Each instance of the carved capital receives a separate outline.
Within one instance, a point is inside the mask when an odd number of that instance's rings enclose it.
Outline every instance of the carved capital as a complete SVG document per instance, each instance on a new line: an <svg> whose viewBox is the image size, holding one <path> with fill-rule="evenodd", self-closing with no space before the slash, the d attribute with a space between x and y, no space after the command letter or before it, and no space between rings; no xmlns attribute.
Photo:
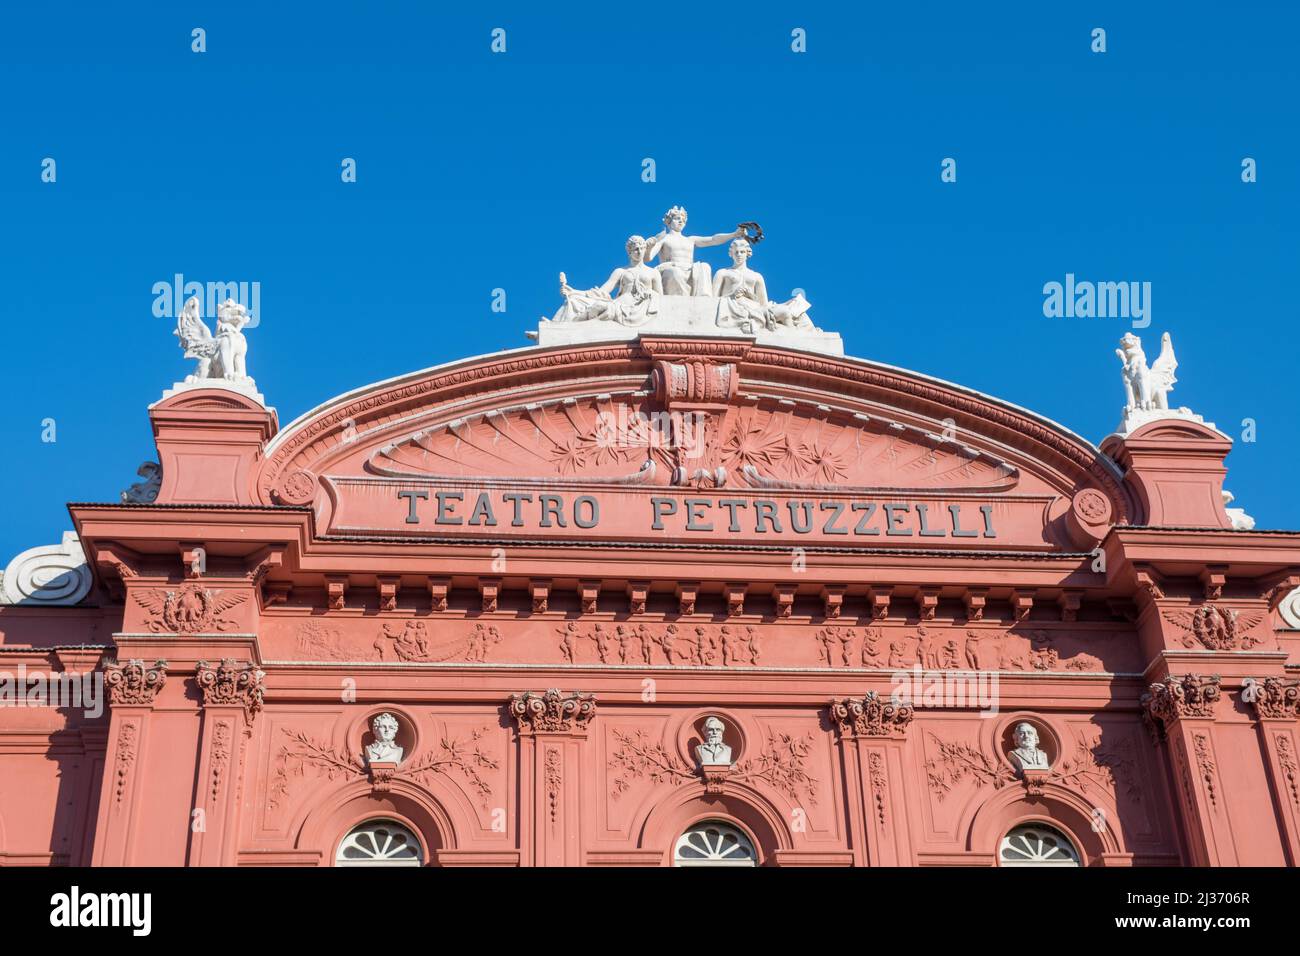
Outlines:
<svg viewBox="0 0 1300 956"><path fill-rule="evenodd" d="M131 659L123 664L112 661L104 663L104 679L109 690L111 706L134 705L150 706L165 683L167 662L162 659L147 667L142 659Z"/></svg>
<svg viewBox="0 0 1300 956"><path fill-rule="evenodd" d="M862 700L836 698L830 702L828 715L842 737L862 736L871 737L903 736L914 716L914 709L909 703L895 703L892 699L881 697L876 691L869 691Z"/></svg>
<svg viewBox="0 0 1300 956"><path fill-rule="evenodd" d="M508 703L509 711L517 722L521 733L567 733L575 730L584 731L596 713L596 701L594 695L577 692L566 694L552 687L541 694L530 692L512 695Z"/></svg>
<svg viewBox="0 0 1300 956"><path fill-rule="evenodd" d="M250 722L263 707L265 672L252 663L242 663L232 658L225 658L215 667L204 661L199 661L196 666L195 682L202 692L205 706L231 705L242 707Z"/></svg>
<svg viewBox="0 0 1300 956"><path fill-rule="evenodd" d="M1213 718L1216 703L1221 695L1219 675L1203 676L1189 674L1181 676L1168 675L1162 681L1152 684L1147 692L1140 698L1144 718L1154 737L1160 740L1166 734L1170 725L1177 720L1185 718Z"/></svg>
<svg viewBox="0 0 1300 956"><path fill-rule="evenodd" d="M1253 707L1258 719L1295 719L1300 716L1300 680L1269 677L1261 681L1247 676L1243 681L1242 700Z"/></svg>

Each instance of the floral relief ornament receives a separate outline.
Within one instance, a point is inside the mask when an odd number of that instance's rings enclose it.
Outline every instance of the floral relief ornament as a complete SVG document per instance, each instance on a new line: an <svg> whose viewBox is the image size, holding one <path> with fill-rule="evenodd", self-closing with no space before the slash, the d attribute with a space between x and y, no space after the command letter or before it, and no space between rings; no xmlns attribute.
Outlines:
<svg viewBox="0 0 1300 956"><path fill-rule="evenodd" d="M804 794L811 805L817 804L818 780L808 773L807 763L812 753L812 733L800 737L771 730L760 753L733 766L726 775L726 782L763 782L797 802ZM631 789L633 779L644 777L656 785L681 783L705 777L706 789L717 793L717 787L708 787L709 782L702 767L692 768L658 742L652 741L641 729L628 733L615 729L611 733L617 745L609 761L610 768L618 772L612 783L612 796L616 798Z"/></svg>
<svg viewBox="0 0 1300 956"><path fill-rule="evenodd" d="M963 743L943 741L934 735L929 735L938 755L925 763L928 784L941 803L962 780L969 779L999 789L1019 777L1032 792L1041 792L1042 783L1049 782L1072 787L1086 794L1093 785L1114 794L1122 781L1129 797L1136 801L1142 800L1131 749L1126 743L1111 747L1103 746L1099 737L1089 739L1081 732L1075 735L1075 756L1057 761L1055 765L1044 769L1034 778L987 754L979 748Z"/></svg>
<svg viewBox="0 0 1300 956"><path fill-rule="evenodd" d="M488 734L487 727L470 731L468 742L446 734L439 739L437 748L418 759L409 759L396 771L386 772L384 779L375 781L377 789L389 789L393 780L412 780L424 782L429 774L448 775L453 769L464 777L485 810L493 789L481 772L499 770L499 761L483 751L479 744ZM288 796L293 778L303 778L308 767L329 781L364 777L367 771L362 759L322 743L304 732L282 728L290 743L281 747L270 793L270 807L277 808Z"/></svg>

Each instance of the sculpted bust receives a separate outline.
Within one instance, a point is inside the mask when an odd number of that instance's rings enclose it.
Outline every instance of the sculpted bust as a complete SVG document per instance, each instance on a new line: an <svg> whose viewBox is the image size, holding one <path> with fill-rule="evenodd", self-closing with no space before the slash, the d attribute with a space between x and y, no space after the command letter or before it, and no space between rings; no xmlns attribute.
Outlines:
<svg viewBox="0 0 1300 956"><path fill-rule="evenodd" d="M395 743L395 737L398 730L398 720L390 713L385 712L377 715L372 721L371 727L375 740L364 748L368 762L401 763L405 749Z"/></svg>
<svg viewBox="0 0 1300 956"><path fill-rule="evenodd" d="M696 755L701 765L709 766L724 765L730 765L732 761L732 748L724 742L723 737L725 729L725 725L719 718L711 716L704 723L704 728L705 741L696 747Z"/></svg>
<svg viewBox="0 0 1300 956"><path fill-rule="evenodd" d="M1027 722L1021 722L1014 728L1013 737L1016 747L1008 753L1014 765L1021 770L1050 770L1050 763L1047 754L1039 748L1039 736L1035 727Z"/></svg>

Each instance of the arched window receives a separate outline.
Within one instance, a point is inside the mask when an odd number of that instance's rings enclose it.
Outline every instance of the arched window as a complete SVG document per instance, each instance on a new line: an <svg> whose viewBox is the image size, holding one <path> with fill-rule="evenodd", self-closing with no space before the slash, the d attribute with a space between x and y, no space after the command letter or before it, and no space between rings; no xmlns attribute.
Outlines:
<svg viewBox="0 0 1300 956"><path fill-rule="evenodd" d="M368 820L351 830L340 844L335 861L336 866L420 866L423 861L421 846L417 837L406 827L392 820Z"/></svg>
<svg viewBox="0 0 1300 956"><path fill-rule="evenodd" d="M674 849L674 865L686 867L756 867L756 854L752 843L744 833L729 824L718 821L706 821L693 826L678 839Z"/></svg>
<svg viewBox="0 0 1300 956"><path fill-rule="evenodd" d="M1018 867L1038 867L1042 866L1077 867L1081 866L1078 851L1064 834L1052 827L1043 824L1034 823L1016 826L1002 839L999 849L999 858L1001 866Z"/></svg>

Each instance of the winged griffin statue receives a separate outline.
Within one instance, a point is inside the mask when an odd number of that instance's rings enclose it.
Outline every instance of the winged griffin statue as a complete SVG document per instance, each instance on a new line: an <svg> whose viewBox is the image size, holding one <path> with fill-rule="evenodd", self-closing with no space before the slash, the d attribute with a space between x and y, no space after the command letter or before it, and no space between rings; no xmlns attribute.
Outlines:
<svg viewBox="0 0 1300 956"><path fill-rule="evenodd" d="M250 319L246 308L232 299L227 299L218 309L217 330L215 336L202 319L198 297L190 297L179 314L175 333L186 357L198 360L194 372L184 380L188 383L209 379L243 383L249 380L246 370L247 343L242 330Z"/></svg>
<svg viewBox="0 0 1300 956"><path fill-rule="evenodd" d="M1168 394L1177 380L1174 375L1177 364L1169 332L1162 334L1160 354L1152 365L1148 365L1140 338L1130 332L1122 337L1116 354L1123 364L1122 374L1126 395L1126 401L1120 431L1127 431L1154 417L1165 417L1159 413L1169 411Z"/></svg>

